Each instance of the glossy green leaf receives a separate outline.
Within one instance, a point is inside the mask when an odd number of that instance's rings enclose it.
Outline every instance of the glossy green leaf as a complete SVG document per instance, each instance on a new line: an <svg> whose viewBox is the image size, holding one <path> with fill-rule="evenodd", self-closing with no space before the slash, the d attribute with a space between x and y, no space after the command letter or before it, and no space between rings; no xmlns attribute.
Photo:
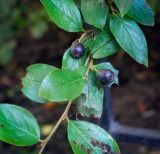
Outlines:
<svg viewBox="0 0 160 154"><path fill-rule="evenodd" d="M90 72L90 73L87 80L81 95L77 100L77 108L79 113L83 116L89 117L92 116L98 118L100 118L102 113L103 103L103 99L104 91L102 87L98 87L98 84L95 73L94 72Z"/></svg>
<svg viewBox="0 0 160 154"><path fill-rule="evenodd" d="M27 96L27 97L33 101L41 103L43 103L47 102L47 100L39 96L38 94L40 86L45 77L52 71L56 70L58 69L54 67L46 64L34 64L32 65L27 68L27 72L26 76L22 79L23 88L22 89L23 94Z"/></svg>
<svg viewBox="0 0 160 154"><path fill-rule="evenodd" d="M82 21L80 13L74 1L75 0L41 0L42 3L46 9L52 21L56 23L59 27L67 31L72 32L77 32L82 31Z"/></svg>
<svg viewBox="0 0 160 154"><path fill-rule="evenodd" d="M84 66L80 66L77 70L76 68L76 72L80 74L82 78L83 77L84 77L86 73L87 69L87 66L83 65Z"/></svg>
<svg viewBox="0 0 160 154"><path fill-rule="evenodd" d="M121 18L117 16L112 16L110 22L110 28L112 33L115 37L120 46L135 60L139 63L141 64L145 64L143 65L148 66L148 53L146 40L144 35L142 31L139 27L136 22L127 17Z"/></svg>
<svg viewBox="0 0 160 154"><path fill-rule="evenodd" d="M40 130L37 121L30 112L23 108L15 105L7 104L0 104L0 140L1 140L10 144L12 144L18 146L28 146L33 145L39 141L40 139Z"/></svg>
<svg viewBox="0 0 160 154"><path fill-rule="evenodd" d="M103 129L99 127L100 126L88 122L82 121L70 121L69 119L68 124L68 138L73 150L75 154L90 154L88 153L97 154L109 153L116 154L120 154L120 151L118 146L114 139Z"/></svg>
<svg viewBox="0 0 160 154"><path fill-rule="evenodd" d="M70 49L69 49L64 53L62 63L62 69L66 69L77 70L79 67L84 65L86 61L87 58L86 53L83 57L79 58L73 58L70 53Z"/></svg>
<svg viewBox="0 0 160 154"><path fill-rule="evenodd" d="M87 23L96 27L97 28L103 29L104 25L105 26L107 18L108 12L108 8L104 0L98 1L100 0L81 0L81 8L82 14L84 18Z"/></svg>
<svg viewBox="0 0 160 154"><path fill-rule="evenodd" d="M91 52L93 58L97 59L99 58L103 58L107 56L109 56L116 53L120 48L117 42L111 33L106 29L102 32L99 32L95 37L92 43L90 48Z"/></svg>
<svg viewBox="0 0 160 154"><path fill-rule="evenodd" d="M122 17L126 14L131 7L133 0L114 0L116 5L119 10Z"/></svg>
<svg viewBox="0 0 160 154"><path fill-rule="evenodd" d="M111 64L112 63L106 62L102 63L101 63L94 66L98 71L101 70L106 69L111 70L114 74L114 80L107 86L111 87L114 83L116 84L120 83L118 81L118 77L119 71L114 68Z"/></svg>
<svg viewBox="0 0 160 154"><path fill-rule="evenodd" d="M50 73L43 81L41 86L39 90L39 95L50 101L59 102L70 100L72 100L78 97L81 93L84 86L85 82L80 74L75 71L70 70L65 69L67 70L57 70Z"/></svg>
<svg viewBox="0 0 160 154"><path fill-rule="evenodd" d="M154 24L154 13L152 9L149 5L146 0L133 0L133 3L130 9L127 14L132 18L141 24L149 26L153 26Z"/></svg>

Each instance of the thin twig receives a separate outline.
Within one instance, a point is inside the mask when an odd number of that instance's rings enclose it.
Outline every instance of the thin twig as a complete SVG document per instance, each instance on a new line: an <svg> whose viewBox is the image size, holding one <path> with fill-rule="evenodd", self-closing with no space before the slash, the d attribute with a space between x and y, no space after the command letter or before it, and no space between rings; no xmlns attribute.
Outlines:
<svg viewBox="0 0 160 154"><path fill-rule="evenodd" d="M46 146L56 131L62 122L62 121L66 119L67 121L68 119L68 112L71 106L72 102L72 100L70 100L64 112L54 127L50 133L45 140L40 140L41 144L41 148L38 154L42 154ZM89 56L86 61L86 65L88 64L87 70L83 79L85 79L85 81L88 77L88 75L93 63L93 58L92 60L91 56Z"/></svg>
<svg viewBox="0 0 160 154"><path fill-rule="evenodd" d="M90 70L93 63L93 59L91 58L90 57L88 68L87 66L87 70L84 77L83 78L85 81L88 77L88 75Z"/></svg>
<svg viewBox="0 0 160 154"><path fill-rule="evenodd" d="M92 30L89 30L87 31L81 35L82 36L78 39L80 43L83 39L84 39L90 36L91 34L92 36Z"/></svg>
<svg viewBox="0 0 160 154"><path fill-rule="evenodd" d="M91 69L98 73L99 72L98 69L95 68L97 67L91 66Z"/></svg>
<svg viewBox="0 0 160 154"><path fill-rule="evenodd" d="M81 40L87 36L87 33L84 33L84 35L83 33L79 39L79 42L81 42Z"/></svg>
<svg viewBox="0 0 160 154"><path fill-rule="evenodd" d="M39 152L39 154L42 154L44 150L44 148L45 148L47 144L50 140L58 128L62 122L64 120L68 118L68 112L71 106L72 102L72 100L70 100L64 112L54 127L51 132L45 140L43 140L43 142L41 144L41 148Z"/></svg>
<svg viewBox="0 0 160 154"><path fill-rule="evenodd" d="M91 56L89 55L87 58L86 63L85 61L85 66L88 66Z"/></svg>

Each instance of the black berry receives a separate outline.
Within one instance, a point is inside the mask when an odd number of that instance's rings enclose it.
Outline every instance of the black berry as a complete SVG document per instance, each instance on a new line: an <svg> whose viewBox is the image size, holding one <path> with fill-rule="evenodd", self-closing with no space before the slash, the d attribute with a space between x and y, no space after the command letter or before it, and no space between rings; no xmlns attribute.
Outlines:
<svg viewBox="0 0 160 154"><path fill-rule="evenodd" d="M102 69L104 70L100 70L97 74L97 77L100 83L104 85L107 85L111 83L112 81L113 83L114 78L114 74L111 70L107 69Z"/></svg>
<svg viewBox="0 0 160 154"><path fill-rule="evenodd" d="M77 42L73 43L73 44L70 49L71 56L74 58L79 58L83 56L85 52L85 50L83 44L78 42Z"/></svg>

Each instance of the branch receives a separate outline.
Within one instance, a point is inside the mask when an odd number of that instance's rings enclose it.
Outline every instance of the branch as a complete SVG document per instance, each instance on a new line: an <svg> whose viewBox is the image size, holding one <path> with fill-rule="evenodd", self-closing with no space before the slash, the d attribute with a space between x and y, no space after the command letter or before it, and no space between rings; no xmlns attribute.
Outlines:
<svg viewBox="0 0 160 154"><path fill-rule="evenodd" d="M62 122L63 120L68 119L68 112L71 106L72 102L72 100L70 100L64 112L54 127L50 133L45 140L41 140L40 143L41 141L41 148L38 154L42 154L46 146L56 131ZM86 72L84 77L82 78L86 80L88 77L88 75L93 63L93 59L91 57L90 55L86 61L86 65L88 63L87 71Z"/></svg>
<svg viewBox="0 0 160 154"><path fill-rule="evenodd" d="M54 127L51 132L46 139L42 141L41 146L41 148L38 154L42 154L44 150L44 148L45 148L47 144L50 140L58 128L62 122L64 120L68 118L68 112L71 106L72 102L72 100L70 100L64 112Z"/></svg>

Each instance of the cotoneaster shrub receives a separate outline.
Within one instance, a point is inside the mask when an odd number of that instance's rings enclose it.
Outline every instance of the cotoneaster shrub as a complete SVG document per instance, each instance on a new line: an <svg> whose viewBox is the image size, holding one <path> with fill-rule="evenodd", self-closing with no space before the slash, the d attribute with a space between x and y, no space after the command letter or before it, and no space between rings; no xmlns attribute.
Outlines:
<svg viewBox="0 0 160 154"><path fill-rule="evenodd" d="M67 120L67 125L68 139L75 154L120 154L119 148L116 142L105 130L94 124L86 121L76 120L71 120L68 116L69 109L74 102L77 106L77 112L85 117L93 117L100 118L103 110L103 104L104 86L111 87L113 83L118 84L118 71L108 62L97 63L97 60L114 54L118 53L121 48L138 63L148 66L148 56L147 43L144 35L137 22L143 25L152 26L154 25L154 13L146 0L70 0L41 0L51 19L59 27L69 32L78 32L83 33L81 37L73 42L71 46L64 54L61 68L57 68L46 64L35 64L28 67L26 71L26 75L22 80L22 92L31 100L38 103L57 102L57 103L64 102L68 105L67 106L64 112L47 138L43 140L40 137L40 130L36 120L29 111L18 106L9 104L0 104L0 139L5 142L18 146L29 146L38 143L42 144L39 153L40 154L43 152L45 147L60 125L63 120Z"/></svg>

